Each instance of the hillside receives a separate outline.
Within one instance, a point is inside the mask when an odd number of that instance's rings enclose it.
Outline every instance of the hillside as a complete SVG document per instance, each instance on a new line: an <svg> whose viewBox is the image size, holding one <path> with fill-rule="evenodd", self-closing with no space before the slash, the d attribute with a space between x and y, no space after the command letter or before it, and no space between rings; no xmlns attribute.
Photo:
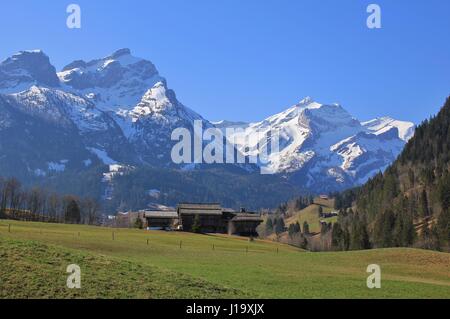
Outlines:
<svg viewBox="0 0 450 319"><path fill-rule="evenodd" d="M101 228L85 226L0 221L0 228L0 284L0 297L5 298L17 297L58 298L92 298L96 297L111 298L182 298L186 297L201 298L397 298L448 298L450 294L450 280L448 276L449 254L412 249L390 249L352 252L310 253L285 245L257 240L252 242L238 237L200 235L172 232L149 232L137 230ZM65 268L71 263L79 263L82 270L82 289L78 291L68 291L65 286ZM366 287L366 267L374 262L382 267L382 289L371 290ZM11 232L7 231L11 224Z"/></svg>
<svg viewBox="0 0 450 319"><path fill-rule="evenodd" d="M294 215L286 220L286 225L295 224L293 223L299 222L300 226L307 222L309 226L309 230L313 233L317 233L321 231L321 226L320 221L324 221L328 223L334 223L337 219L337 217L325 218L319 218L319 210L321 206L324 213L329 213L334 211L334 200L324 200L319 198L315 198L313 204L299 211L294 213Z"/></svg>
<svg viewBox="0 0 450 319"><path fill-rule="evenodd" d="M35 241L24 241L5 239L0 239L0 267L2 271L1 276L0 299L25 298L58 298L143 298L147 299L164 298L204 298L208 296L212 298L237 298L247 296L244 292L233 289L211 284L206 281L159 268L93 253L89 253L52 245L43 244ZM82 270L82 290L73 290L65 288L67 278L66 267L71 264L78 264Z"/></svg>
<svg viewBox="0 0 450 319"><path fill-rule="evenodd" d="M343 237L354 237L355 241L353 245L357 249L369 246L378 247L414 246L432 249L448 250L450 238L450 97L439 113L434 117L425 121L418 127L414 136L407 144L397 160L388 168L384 174L379 174L358 190L345 193L338 196L338 201L340 208L347 208L348 216L344 215L334 233L335 243L340 247L348 248L352 244ZM348 210L352 205L354 212Z"/></svg>

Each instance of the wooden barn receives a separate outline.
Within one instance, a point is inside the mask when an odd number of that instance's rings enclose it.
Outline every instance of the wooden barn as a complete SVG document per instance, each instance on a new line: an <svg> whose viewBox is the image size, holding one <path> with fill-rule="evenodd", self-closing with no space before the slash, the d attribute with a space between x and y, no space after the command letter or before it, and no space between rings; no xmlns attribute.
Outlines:
<svg viewBox="0 0 450 319"><path fill-rule="evenodd" d="M178 219L178 213L175 211L144 211L143 214L146 221L146 227L152 229L164 229L168 230L173 228L176 223Z"/></svg>
<svg viewBox="0 0 450 319"><path fill-rule="evenodd" d="M199 232L204 233L219 233L244 236L258 236L256 229L259 224L263 222L260 214L248 213L243 210L239 213L231 210L224 210L220 204L189 204L185 203L179 205L177 210L180 224L181 224L184 231L193 231L192 227L196 218L198 218L199 228Z"/></svg>
<svg viewBox="0 0 450 319"><path fill-rule="evenodd" d="M183 230L189 232L193 231L193 226L196 219L198 217L199 225L199 232L204 233L226 233L227 227L226 223L223 219L222 209L220 204L200 204L184 203L178 205L177 214L178 212L179 220Z"/></svg>
<svg viewBox="0 0 450 319"><path fill-rule="evenodd" d="M256 230L259 225L263 222L261 215L254 213L236 213L232 219L228 221L228 234L233 235L253 237L259 236Z"/></svg>

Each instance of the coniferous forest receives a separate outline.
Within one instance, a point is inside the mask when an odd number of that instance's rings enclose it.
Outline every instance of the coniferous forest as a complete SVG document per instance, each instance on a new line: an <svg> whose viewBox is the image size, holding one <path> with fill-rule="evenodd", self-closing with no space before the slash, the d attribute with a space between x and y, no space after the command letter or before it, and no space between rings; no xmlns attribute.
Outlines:
<svg viewBox="0 0 450 319"><path fill-rule="evenodd" d="M383 174L379 173L362 187L344 192L336 195L336 208L340 210L338 221L333 227L332 234L332 246L338 250L346 250L391 247L417 247L429 249L448 251L450 238L450 98L448 98L444 106L436 116L423 122L417 129L415 135L408 143L399 157Z"/></svg>

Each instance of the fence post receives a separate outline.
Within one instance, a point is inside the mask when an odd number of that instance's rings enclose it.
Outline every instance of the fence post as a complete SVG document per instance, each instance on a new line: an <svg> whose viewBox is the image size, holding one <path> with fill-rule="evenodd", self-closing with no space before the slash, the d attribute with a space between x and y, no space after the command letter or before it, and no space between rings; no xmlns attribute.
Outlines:
<svg viewBox="0 0 450 319"><path fill-rule="evenodd" d="M115 234L116 233L112 232L112 239L114 242L115 238Z"/></svg>
<svg viewBox="0 0 450 319"><path fill-rule="evenodd" d="M180 241L179 246L180 250L182 247L182 241Z"/></svg>
<svg viewBox="0 0 450 319"><path fill-rule="evenodd" d="M11 224L9 224L8 227L8 232L11 233Z"/></svg>
<svg viewBox="0 0 450 319"><path fill-rule="evenodd" d="M212 248L214 251L215 249L215 245L213 243Z"/></svg>
<svg viewBox="0 0 450 319"><path fill-rule="evenodd" d="M149 244L149 239L147 239L147 247Z"/></svg>

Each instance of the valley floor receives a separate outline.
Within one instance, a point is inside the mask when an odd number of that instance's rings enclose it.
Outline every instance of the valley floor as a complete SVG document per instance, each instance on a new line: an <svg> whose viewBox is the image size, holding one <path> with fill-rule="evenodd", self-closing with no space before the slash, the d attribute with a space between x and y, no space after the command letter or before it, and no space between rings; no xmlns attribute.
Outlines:
<svg viewBox="0 0 450 319"><path fill-rule="evenodd" d="M245 238L172 232L152 232L129 229L115 229L86 226L4 221L0 222L0 298L450 298L450 254L412 249L390 249L348 252L318 253L305 252L289 246L265 241L249 241ZM367 276L366 269L369 264L380 264L382 273L382 289L368 289L366 284ZM73 290L66 288L67 273L66 269L69 264L78 264L81 268L82 288Z"/></svg>

